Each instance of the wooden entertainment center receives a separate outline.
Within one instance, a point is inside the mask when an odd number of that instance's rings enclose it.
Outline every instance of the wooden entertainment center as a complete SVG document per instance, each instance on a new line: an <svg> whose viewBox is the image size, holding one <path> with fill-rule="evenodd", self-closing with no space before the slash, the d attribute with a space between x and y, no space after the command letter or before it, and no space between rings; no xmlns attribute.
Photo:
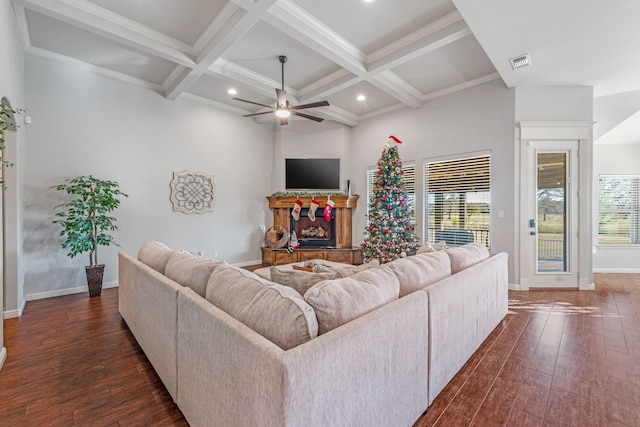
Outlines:
<svg viewBox="0 0 640 427"><path fill-rule="evenodd" d="M362 264L361 248L352 246L352 210L357 206L358 196L330 196L334 203L335 219L335 232L336 242L335 247L304 247L289 253L284 249L278 249L262 248L262 263L266 265L277 265L313 259L322 259L353 264ZM289 231L291 211L297 199L303 203L303 207L309 207L312 196L290 196L282 197L268 196L269 206L273 212L273 226L280 225ZM316 214L320 216L327 200L327 196L317 196L316 200L322 202Z"/></svg>

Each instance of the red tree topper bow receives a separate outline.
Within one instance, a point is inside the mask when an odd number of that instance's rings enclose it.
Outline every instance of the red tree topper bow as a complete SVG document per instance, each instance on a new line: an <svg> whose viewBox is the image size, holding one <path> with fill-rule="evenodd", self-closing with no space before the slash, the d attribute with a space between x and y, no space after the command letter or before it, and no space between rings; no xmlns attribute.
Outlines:
<svg viewBox="0 0 640 427"><path fill-rule="evenodd" d="M392 135L391 134L388 138L388 139L392 139L393 140L398 144L402 144L402 141L401 141L396 137Z"/></svg>

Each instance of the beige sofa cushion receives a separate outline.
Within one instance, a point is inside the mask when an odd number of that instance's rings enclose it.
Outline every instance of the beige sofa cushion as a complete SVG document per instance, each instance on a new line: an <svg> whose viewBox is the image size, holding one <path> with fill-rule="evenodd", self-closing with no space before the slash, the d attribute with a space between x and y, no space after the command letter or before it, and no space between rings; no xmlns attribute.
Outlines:
<svg viewBox="0 0 640 427"><path fill-rule="evenodd" d="M163 275L165 272L166 265L170 256L174 252L167 246L161 242L151 241L144 244L139 250L137 256L138 260Z"/></svg>
<svg viewBox="0 0 640 427"><path fill-rule="evenodd" d="M315 310L320 334L327 332L398 298L399 292L399 286L398 279L388 267L383 266L375 269L369 269L349 277L323 281L316 284L305 293L304 298Z"/></svg>
<svg viewBox="0 0 640 427"><path fill-rule="evenodd" d="M268 281L248 271L225 265L214 270L207 285L206 299L217 307L260 334L285 350L289 349L315 338L318 333L318 325L314 311L302 298L298 292L289 287Z"/></svg>
<svg viewBox="0 0 640 427"><path fill-rule="evenodd" d="M206 291L207 283L211 274L215 268L224 264L224 261L206 259L189 253L173 251L170 256L165 269L165 275L179 284L191 288L199 295L204 297Z"/></svg>
<svg viewBox="0 0 640 427"><path fill-rule="evenodd" d="M320 281L334 279L339 277L337 273L332 272L322 273L317 273L302 271L291 269L283 269L273 266L270 269L270 275L271 281L293 288L302 296L311 287Z"/></svg>
<svg viewBox="0 0 640 427"><path fill-rule="evenodd" d="M476 264L481 261L488 258L490 254L488 248L482 244L476 242L457 247L444 250L450 258L452 275L471 266Z"/></svg>
<svg viewBox="0 0 640 427"><path fill-rule="evenodd" d="M313 266L313 272L318 273L328 272L337 273L339 278L349 277L354 275L362 271L374 268L378 268L380 264L378 260L374 260L360 265L356 265L342 264L337 266L328 264L319 263Z"/></svg>
<svg viewBox="0 0 640 427"><path fill-rule="evenodd" d="M402 297L435 282L445 278L451 275L451 265L449 257L444 251L432 252L397 259L386 264L393 272L398 279L400 291L398 296Z"/></svg>

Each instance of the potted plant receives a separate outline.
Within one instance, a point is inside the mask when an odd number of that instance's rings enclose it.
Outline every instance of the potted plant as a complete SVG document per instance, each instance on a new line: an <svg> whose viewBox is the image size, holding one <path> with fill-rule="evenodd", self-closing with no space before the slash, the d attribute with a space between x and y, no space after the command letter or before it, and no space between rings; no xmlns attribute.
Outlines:
<svg viewBox="0 0 640 427"><path fill-rule="evenodd" d="M14 115L24 113L25 111L24 109L16 108L15 109L4 103L5 99L3 98L0 104L0 151L5 149L5 145L4 134L7 129L16 130L17 126L14 119ZM0 165L11 166L11 164L0 157ZM0 177L0 188L5 189L4 181L2 177Z"/></svg>
<svg viewBox="0 0 640 427"><path fill-rule="evenodd" d="M117 245L112 236L108 233L117 229L115 217L108 215L120 205L119 196L129 197L120 190L117 182L97 179L90 175L68 179L62 184L50 188L65 192L71 196L71 200L56 207L59 211L54 215L58 218L52 222L61 225L62 229L59 235L65 237L65 241L61 244L62 248L68 249L68 256L72 258L84 252L89 252L89 265L85 266L90 297L100 296L104 271L104 264L98 264L98 246Z"/></svg>

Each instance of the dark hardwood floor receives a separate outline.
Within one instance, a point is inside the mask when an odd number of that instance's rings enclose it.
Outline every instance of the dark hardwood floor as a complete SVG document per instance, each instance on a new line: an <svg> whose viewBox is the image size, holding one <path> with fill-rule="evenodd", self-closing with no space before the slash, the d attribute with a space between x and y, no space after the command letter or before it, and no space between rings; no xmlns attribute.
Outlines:
<svg viewBox="0 0 640 427"><path fill-rule="evenodd" d="M510 312L414 426L640 426L640 274L596 274L596 292L561 291L510 292ZM115 426L183 426L187 424L133 338L117 311L117 289L107 289L99 299L82 294L29 302L22 318L5 320L5 343L9 358L0 373L0 426L57 426L86 425Z"/></svg>

